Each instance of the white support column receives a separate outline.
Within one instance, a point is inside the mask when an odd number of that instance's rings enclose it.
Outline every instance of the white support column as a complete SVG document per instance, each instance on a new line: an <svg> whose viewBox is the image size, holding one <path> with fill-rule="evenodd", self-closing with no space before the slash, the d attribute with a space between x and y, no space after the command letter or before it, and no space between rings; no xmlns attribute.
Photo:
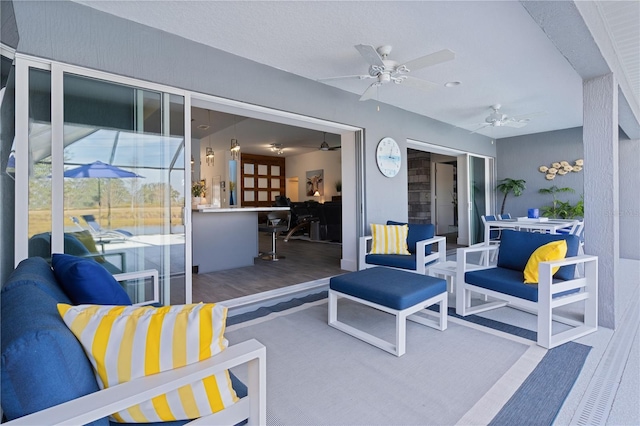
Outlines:
<svg viewBox="0 0 640 426"><path fill-rule="evenodd" d="M585 246L585 253L598 256L598 272L599 298L598 303L599 325L609 328L615 328L615 286L617 282L617 276L619 257L619 199L618 128L618 86L614 74L606 74L583 82L583 134L584 156Z"/></svg>

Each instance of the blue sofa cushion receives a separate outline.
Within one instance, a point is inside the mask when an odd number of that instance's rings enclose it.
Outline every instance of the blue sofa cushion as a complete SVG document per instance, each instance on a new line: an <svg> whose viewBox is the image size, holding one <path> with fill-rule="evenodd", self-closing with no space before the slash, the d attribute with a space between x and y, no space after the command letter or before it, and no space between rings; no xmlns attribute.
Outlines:
<svg viewBox="0 0 640 426"><path fill-rule="evenodd" d="M98 386L91 366L80 344L64 323L57 310L57 302L69 302L65 295L58 299L52 295L58 292L51 290L50 286L55 280L53 273L44 260L40 258L31 258L23 261L10 277L1 294L1 360L0 371L1 403L5 416L10 420L80 397L98 390ZM108 420L104 418L90 424L97 425L108 425ZM34 281L27 281L28 276L32 277ZM36 272L42 276L36 278Z"/></svg>
<svg viewBox="0 0 640 426"><path fill-rule="evenodd" d="M416 254L416 245L418 241L420 241L432 238L435 236L435 228L433 224L411 224L400 222L391 221L387 221L387 225L401 225L408 224L408 231L407 242L409 253ZM425 248L425 255L431 254L431 245L427 245Z"/></svg>
<svg viewBox="0 0 640 426"><path fill-rule="evenodd" d="M330 289L397 310L402 310L442 293L446 292L446 281L438 278L392 269L375 267L337 276L330 278Z"/></svg>
<svg viewBox="0 0 640 426"><path fill-rule="evenodd" d="M530 257L535 250L539 247L550 242L564 239L567 243L567 257L577 256L579 247L579 239L573 235L561 235L547 234L509 230L503 230L502 232L497 264L498 267L509 269L516 271L523 272ZM569 265L560 268L554 277L563 280L569 280L574 278L575 274L575 265Z"/></svg>
<svg viewBox="0 0 640 426"><path fill-rule="evenodd" d="M68 297L59 286L56 280L50 265L41 257L34 257L23 260L20 267L13 271L10 277L1 289L3 293L17 287L26 285L31 286L47 294L56 300L62 303L72 303Z"/></svg>
<svg viewBox="0 0 640 426"><path fill-rule="evenodd" d="M53 254L52 262L54 273L60 285L75 305L84 304L115 305L132 305L131 301L125 290L101 264L90 259L82 258L66 254L57 254Z"/></svg>

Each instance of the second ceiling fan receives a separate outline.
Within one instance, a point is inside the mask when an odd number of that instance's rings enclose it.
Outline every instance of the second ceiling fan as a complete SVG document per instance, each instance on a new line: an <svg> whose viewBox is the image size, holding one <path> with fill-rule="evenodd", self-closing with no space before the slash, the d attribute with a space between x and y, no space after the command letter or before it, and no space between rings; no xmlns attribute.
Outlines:
<svg viewBox="0 0 640 426"><path fill-rule="evenodd" d="M342 76L319 79L319 81L327 81L343 79L375 79L376 81L371 84L360 97L360 101L368 100L374 97L379 86L392 82L396 84L400 84L411 87L427 90L440 85L428 81L415 78L408 75L410 72L452 60L455 58L455 53L447 49L444 49L434 53L417 58L401 64L387 58L393 48L387 45L378 47L377 49L369 45L360 44L355 46L359 53L369 64L368 74Z"/></svg>
<svg viewBox="0 0 640 426"><path fill-rule="evenodd" d="M480 124L480 127L479 127L470 133L475 133L487 127L502 127L521 128L525 126L529 123L531 118L545 114L545 112L530 113L528 114L512 117L500 112L501 104L495 104L491 106L492 112L485 118L485 122Z"/></svg>

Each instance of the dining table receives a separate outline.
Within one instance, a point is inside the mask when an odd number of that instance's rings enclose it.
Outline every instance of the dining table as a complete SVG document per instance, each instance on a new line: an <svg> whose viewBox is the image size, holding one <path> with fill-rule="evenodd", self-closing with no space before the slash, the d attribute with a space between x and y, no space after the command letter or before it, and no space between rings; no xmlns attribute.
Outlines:
<svg viewBox="0 0 640 426"><path fill-rule="evenodd" d="M558 234L561 229L569 230L580 221L576 220L568 219L543 219L515 218L513 219L506 219L491 221L486 221L485 226L484 241L488 246L490 239L490 234L492 230L512 229L519 231L540 232L554 234Z"/></svg>

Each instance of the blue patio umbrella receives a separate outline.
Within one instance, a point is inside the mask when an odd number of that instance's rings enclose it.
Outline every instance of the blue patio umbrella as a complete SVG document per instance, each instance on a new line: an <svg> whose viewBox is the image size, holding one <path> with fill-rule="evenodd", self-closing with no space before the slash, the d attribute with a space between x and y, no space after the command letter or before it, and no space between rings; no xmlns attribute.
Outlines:
<svg viewBox="0 0 640 426"><path fill-rule="evenodd" d="M101 179L141 178L144 177L132 172L100 161L97 161L64 171L64 178L98 178L98 201L101 214ZM110 219L110 201L108 204L108 215L109 227L111 226Z"/></svg>

